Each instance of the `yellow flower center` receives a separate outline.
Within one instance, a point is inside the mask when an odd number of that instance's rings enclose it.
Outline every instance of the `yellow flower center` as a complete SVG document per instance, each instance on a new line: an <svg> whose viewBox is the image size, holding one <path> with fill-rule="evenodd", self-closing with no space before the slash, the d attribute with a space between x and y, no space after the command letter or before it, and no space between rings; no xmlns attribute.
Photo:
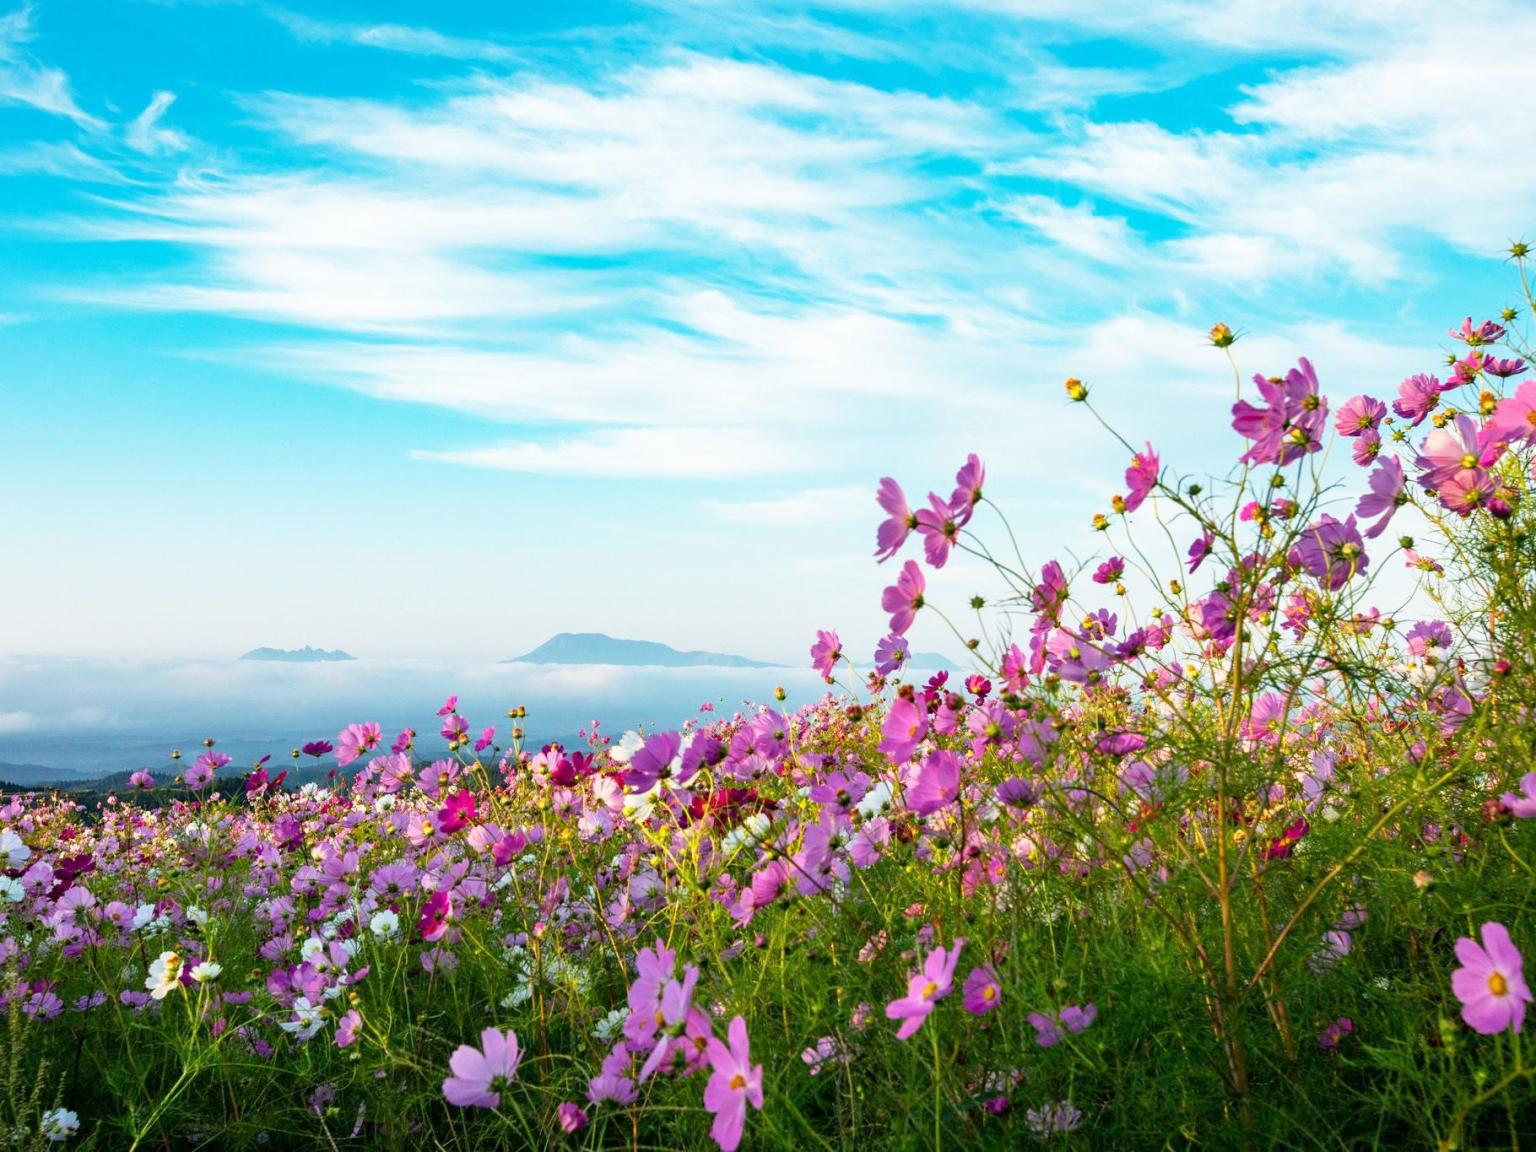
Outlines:
<svg viewBox="0 0 1536 1152"><path fill-rule="evenodd" d="M928 981L924 986L922 995L924 999L931 998L937 990L937 984L932 981Z"/></svg>
<svg viewBox="0 0 1536 1152"><path fill-rule="evenodd" d="M1506 977L1502 973L1495 971L1489 976L1488 985L1491 995L1503 997L1508 991L1508 983Z"/></svg>
<svg viewBox="0 0 1536 1152"><path fill-rule="evenodd" d="M987 1001L992 1001L996 996L996 990L993 986L988 986L982 990L982 998Z"/></svg>
<svg viewBox="0 0 1536 1152"><path fill-rule="evenodd" d="M1465 469L1473 468L1477 463L1478 458L1470 453L1465 455L1460 459L1461 466Z"/></svg>
<svg viewBox="0 0 1536 1152"><path fill-rule="evenodd" d="M733 1075L729 1083L730 1090L743 1090L746 1086L746 1079L739 1073Z"/></svg>

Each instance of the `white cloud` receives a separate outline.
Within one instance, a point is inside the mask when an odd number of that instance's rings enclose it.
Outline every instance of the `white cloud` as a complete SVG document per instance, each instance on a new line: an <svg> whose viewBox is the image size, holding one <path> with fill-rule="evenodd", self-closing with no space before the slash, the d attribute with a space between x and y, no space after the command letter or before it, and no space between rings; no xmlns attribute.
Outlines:
<svg viewBox="0 0 1536 1152"><path fill-rule="evenodd" d="M703 506L718 518L729 522L753 525L805 526L839 524L870 520L874 514L873 485L812 488L791 495L757 500L720 501L716 500L705 501Z"/></svg>
<svg viewBox="0 0 1536 1152"><path fill-rule="evenodd" d="M149 155L184 151L188 146L188 141L182 133L172 129L161 127L159 122L175 99L175 95L167 91L156 92L144 110L127 125L124 134L125 142L135 151Z"/></svg>
<svg viewBox="0 0 1536 1152"><path fill-rule="evenodd" d="M498 470L556 475L579 475L624 478L660 478L693 479L777 474L803 467L811 460L808 453L751 428L651 428L635 429L600 429L579 437L550 443L514 442L488 448L412 451L413 458Z"/></svg>
<svg viewBox="0 0 1536 1152"><path fill-rule="evenodd" d="M268 13L301 42L326 45L344 43L413 55L432 56L454 59L505 62L517 59L517 54L504 46L487 40L447 36L432 29L394 24L366 24L319 20L281 8L267 8Z"/></svg>
<svg viewBox="0 0 1536 1152"><path fill-rule="evenodd" d="M102 122L84 112L74 100L66 73L59 69L45 66L22 47L36 37L32 24L32 6L27 4L0 18L0 103L8 102L26 105L47 113L67 117L82 127L100 129Z"/></svg>
<svg viewBox="0 0 1536 1152"><path fill-rule="evenodd" d="M36 727L36 719L31 712L24 711L6 711L0 713L0 733L11 734L29 731Z"/></svg>

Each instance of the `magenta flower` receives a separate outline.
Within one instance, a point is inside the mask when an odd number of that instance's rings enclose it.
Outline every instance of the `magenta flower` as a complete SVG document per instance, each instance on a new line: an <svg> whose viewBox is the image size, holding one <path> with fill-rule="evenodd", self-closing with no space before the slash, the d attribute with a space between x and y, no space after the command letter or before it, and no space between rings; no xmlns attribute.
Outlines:
<svg viewBox="0 0 1536 1152"><path fill-rule="evenodd" d="M891 704L882 727L882 740L877 748L897 765L906 763L928 732L927 711L908 696L898 696Z"/></svg>
<svg viewBox="0 0 1536 1152"><path fill-rule="evenodd" d="M877 502L887 514L887 519L880 524L877 534L877 561L882 562L896 555L905 542L910 532L917 527L917 520L908 505L903 491L894 479L887 477L881 479L877 493Z"/></svg>
<svg viewBox="0 0 1536 1152"><path fill-rule="evenodd" d="M438 717L445 717L454 713L457 711L458 698L456 694L448 697L445 702L436 713Z"/></svg>
<svg viewBox="0 0 1536 1152"><path fill-rule="evenodd" d="M983 499L983 487L985 480L985 469L977 454L969 453L966 462L956 474L956 487L950 499L950 506L955 510L958 523L962 527L969 522L974 508Z"/></svg>
<svg viewBox="0 0 1536 1152"><path fill-rule="evenodd" d="M1358 466L1365 467L1374 462L1380 454L1382 446L1382 440L1378 432L1368 431L1361 434L1354 439L1351 451L1353 460Z"/></svg>
<svg viewBox="0 0 1536 1152"><path fill-rule="evenodd" d="M474 749L477 753L482 752L491 746L494 741L495 733L495 726L488 726L482 730L481 735L475 740Z"/></svg>
<svg viewBox="0 0 1536 1152"><path fill-rule="evenodd" d="M885 589L882 598L882 608L891 614L890 631L895 636L903 636L913 622L915 615L924 605L925 579L916 562L909 560L904 563L896 584Z"/></svg>
<svg viewBox="0 0 1536 1152"><path fill-rule="evenodd" d="M819 672L827 683L832 683L834 667L842 657L841 642L836 631L818 630L816 643L812 647L810 651L813 668Z"/></svg>
<svg viewBox="0 0 1536 1152"><path fill-rule="evenodd" d="M446 797L443 808L438 812L437 822L439 830L446 835L450 835L462 829L476 818L475 796L465 788Z"/></svg>
<svg viewBox="0 0 1536 1152"><path fill-rule="evenodd" d="M498 1108L502 1093L514 1079L521 1057L519 1042L514 1031L502 1032L494 1028L487 1028L481 1033L482 1047L478 1050L467 1045L460 1046L450 1058L450 1068L453 1074L443 1082L443 1093L448 1103L461 1107L477 1107Z"/></svg>
<svg viewBox="0 0 1536 1152"><path fill-rule="evenodd" d="M1525 1005L1532 1001L1532 995L1522 977L1522 956L1513 944L1506 928L1497 922L1487 922L1481 928L1482 944L1466 936L1456 940L1455 951L1462 966L1452 973L1452 989L1463 1005L1461 1014L1465 1023L1480 1034L1494 1034L1507 1029L1518 1033L1522 1027Z"/></svg>
<svg viewBox="0 0 1536 1152"><path fill-rule="evenodd" d="M589 1122L589 1117L586 1111L573 1102L568 1101L562 1103L557 1110L557 1119L562 1131L568 1135L576 1133L585 1127Z"/></svg>
<svg viewBox="0 0 1536 1152"><path fill-rule="evenodd" d="M1502 359L1490 357L1483 362L1482 369L1485 374L1497 377L1501 379L1507 379L1524 373L1528 369L1524 359Z"/></svg>
<svg viewBox="0 0 1536 1152"><path fill-rule="evenodd" d="M1352 1020L1348 1017L1340 1017L1326 1026L1318 1037L1319 1046L1326 1050L1334 1049L1346 1035L1353 1034L1354 1028Z"/></svg>
<svg viewBox="0 0 1536 1152"><path fill-rule="evenodd" d="M1051 1047L1060 1042L1064 1034L1080 1034L1096 1020L1096 1006L1091 1003L1085 1006L1069 1005L1057 1013L1044 1014L1036 1012L1028 1014L1027 1019L1036 1032L1036 1043L1042 1047Z"/></svg>
<svg viewBox="0 0 1536 1152"><path fill-rule="evenodd" d="M334 746L330 741L320 740L305 743L301 749L303 754L319 759L334 750Z"/></svg>
<svg viewBox="0 0 1536 1152"><path fill-rule="evenodd" d="M351 724L338 737L337 763L339 767L345 767L355 761L365 752L370 751L377 746L382 736L381 726L375 722L369 722L365 724Z"/></svg>
<svg viewBox="0 0 1536 1152"><path fill-rule="evenodd" d="M1376 433L1387 414L1387 407L1382 401L1363 395L1357 395L1344 403L1336 415L1335 428L1340 435L1346 437L1356 437L1366 432Z"/></svg>
<svg viewBox="0 0 1536 1152"><path fill-rule="evenodd" d="M1363 519L1380 516L1366 531L1365 536L1372 539L1379 537L1386 529L1398 509L1409 502L1405 476L1400 461L1395 457L1388 457L1378 461L1369 478L1370 492L1359 499L1354 513Z"/></svg>
<svg viewBox="0 0 1536 1152"><path fill-rule="evenodd" d="M712 1071L703 1096L703 1106L715 1116L710 1133L723 1152L734 1152L742 1139L748 1103L760 1111L763 1105L761 1065L751 1066L748 1030L743 1017L735 1016L728 1026L728 1046L711 1035L707 1045L707 1055Z"/></svg>
<svg viewBox="0 0 1536 1152"><path fill-rule="evenodd" d="M1149 442L1144 452L1134 453L1130 464L1125 473L1125 479L1128 489L1124 502L1125 512L1135 512L1158 483L1160 460Z"/></svg>
<svg viewBox="0 0 1536 1152"><path fill-rule="evenodd" d="M1093 582L1102 585L1108 585L1121 579L1125 570L1125 560L1118 556L1113 556L1098 566L1092 576Z"/></svg>
<svg viewBox="0 0 1536 1152"><path fill-rule="evenodd" d="M965 942L964 938L957 937L949 950L939 947L930 952L921 970L910 977L907 995L888 1004L885 1013L888 1019L903 1021L896 1034L898 1039L908 1039L917 1032L933 1009L935 1003L949 994L952 988L953 976L960 952Z"/></svg>
<svg viewBox="0 0 1536 1152"><path fill-rule="evenodd" d="M1460 470L1439 484L1437 494L1442 506L1464 517L1481 508L1491 506L1499 489L1499 484L1492 474L1482 468L1468 468Z"/></svg>
<svg viewBox="0 0 1536 1152"><path fill-rule="evenodd" d="M959 511L944 501L937 494L929 493L930 508L916 512L917 531L923 538L925 557L933 568L942 568L946 562L951 548L957 545L960 526ZM959 508L969 515L969 504L961 504Z"/></svg>
<svg viewBox="0 0 1536 1152"><path fill-rule="evenodd" d="M467 719L455 713L450 715L445 719L440 733L443 739L454 745L467 741L468 723Z"/></svg>
<svg viewBox="0 0 1536 1152"><path fill-rule="evenodd" d="M145 770L137 770L130 775L129 780L130 786L136 789L154 789L155 783L153 775Z"/></svg>
<svg viewBox="0 0 1536 1152"><path fill-rule="evenodd" d="M1399 397L1393 404L1393 410L1398 416L1411 421L1410 427L1417 427L1439 403L1441 393L1455 387L1454 383L1442 384L1437 377L1420 373L1405 379L1399 386Z"/></svg>
<svg viewBox="0 0 1536 1152"><path fill-rule="evenodd" d="M1000 1001L1001 987L996 975L990 966L974 968L969 974L963 987L962 1002L964 1009L973 1015L981 1016L993 1011Z"/></svg>
<svg viewBox="0 0 1536 1152"><path fill-rule="evenodd" d="M1304 356L1283 380L1254 376L1254 382L1268 407L1258 407L1240 399L1233 407L1232 428L1254 443L1240 459L1247 464L1273 463L1285 465L1320 449L1322 435L1326 426L1327 402L1321 397L1315 369Z"/></svg>
<svg viewBox="0 0 1536 1152"><path fill-rule="evenodd" d="M1188 566L1191 574L1196 571L1213 550L1214 536L1210 531L1206 531L1189 546L1188 553Z"/></svg>
<svg viewBox="0 0 1536 1152"><path fill-rule="evenodd" d="M918 815L928 815L941 810L954 802L958 798L961 764L958 756L946 749L930 753L919 769L915 782L906 791L907 806Z"/></svg>
<svg viewBox="0 0 1536 1152"><path fill-rule="evenodd" d="M1504 792L1500 798L1500 802L1512 815L1522 819L1536 818L1536 772L1526 773L1520 782L1521 794L1517 795L1511 792Z"/></svg>

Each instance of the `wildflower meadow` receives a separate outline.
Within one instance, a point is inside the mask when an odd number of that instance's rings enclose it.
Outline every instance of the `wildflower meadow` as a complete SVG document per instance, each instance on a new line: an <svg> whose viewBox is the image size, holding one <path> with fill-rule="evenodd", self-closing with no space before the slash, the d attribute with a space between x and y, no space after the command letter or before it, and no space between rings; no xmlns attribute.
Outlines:
<svg viewBox="0 0 1536 1152"><path fill-rule="evenodd" d="M827 694L612 736L594 722L576 747L525 743L526 709L466 717L452 695L419 729L388 733L366 719L254 765L233 764L214 741L89 808L61 793L15 792L0 806L5 1014L0 1125L16 1148L745 1149L1454 1149L1515 1147L1536 1141L1536 1088L1523 1049L1536 937L1536 381L1520 328L1533 305L1518 244L1521 307L1424 335L1450 353L1403 382L1330 378L1323 363L1243 364L1244 343L1223 324L1210 331L1210 377L1231 383L1230 401L1189 417L1231 450L1225 475L1193 475L1096 405L1094 382L1069 379L1059 402L1104 428L1098 471L1122 481L1092 557L1025 556L991 498L984 461L909 461L875 486L870 516L890 633L873 654L847 651L831 627L809 645ZM973 661L961 674L908 675L906 632L922 617L951 627ZM993 585L965 604L930 599L925 576L960 552L989 562ZM333 784L285 788L286 763L334 766Z"/></svg>

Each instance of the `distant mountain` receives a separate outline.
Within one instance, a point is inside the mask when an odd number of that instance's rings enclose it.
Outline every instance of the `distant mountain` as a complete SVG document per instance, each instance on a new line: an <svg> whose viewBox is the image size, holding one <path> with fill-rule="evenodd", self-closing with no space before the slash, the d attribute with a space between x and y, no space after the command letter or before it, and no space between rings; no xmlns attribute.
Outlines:
<svg viewBox="0 0 1536 1152"><path fill-rule="evenodd" d="M956 664L941 654L922 652L912 652L906 662L906 667L932 671L945 670L953 672L961 670Z"/></svg>
<svg viewBox="0 0 1536 1152"><path fill-rule="evenodd" d="M86 779L85 775L76 771L29 763L18 763L0 762L0 782L12 784L24 788L33 788L48 785L68 783L74 784Z"/></svg>
<svg viewBox="0 0 1536 1152"><path fill-rule="evenodd" d="M303 649L291 650L262 647L254 649L242 655L240 660L253 661L308 662L351 661L357 658L344 651L316 649L306 645Z"/></svg>
<svg viewBox="0 0 1536 1152"><path fill-rule="evenodd" d="M530 652L505 663L588 665L592 664L677 667L700 666L750 668L768 668L776 665L739 656L702 651L680 651L658 642L619 639L598 633L560 633Z"/></svg>

